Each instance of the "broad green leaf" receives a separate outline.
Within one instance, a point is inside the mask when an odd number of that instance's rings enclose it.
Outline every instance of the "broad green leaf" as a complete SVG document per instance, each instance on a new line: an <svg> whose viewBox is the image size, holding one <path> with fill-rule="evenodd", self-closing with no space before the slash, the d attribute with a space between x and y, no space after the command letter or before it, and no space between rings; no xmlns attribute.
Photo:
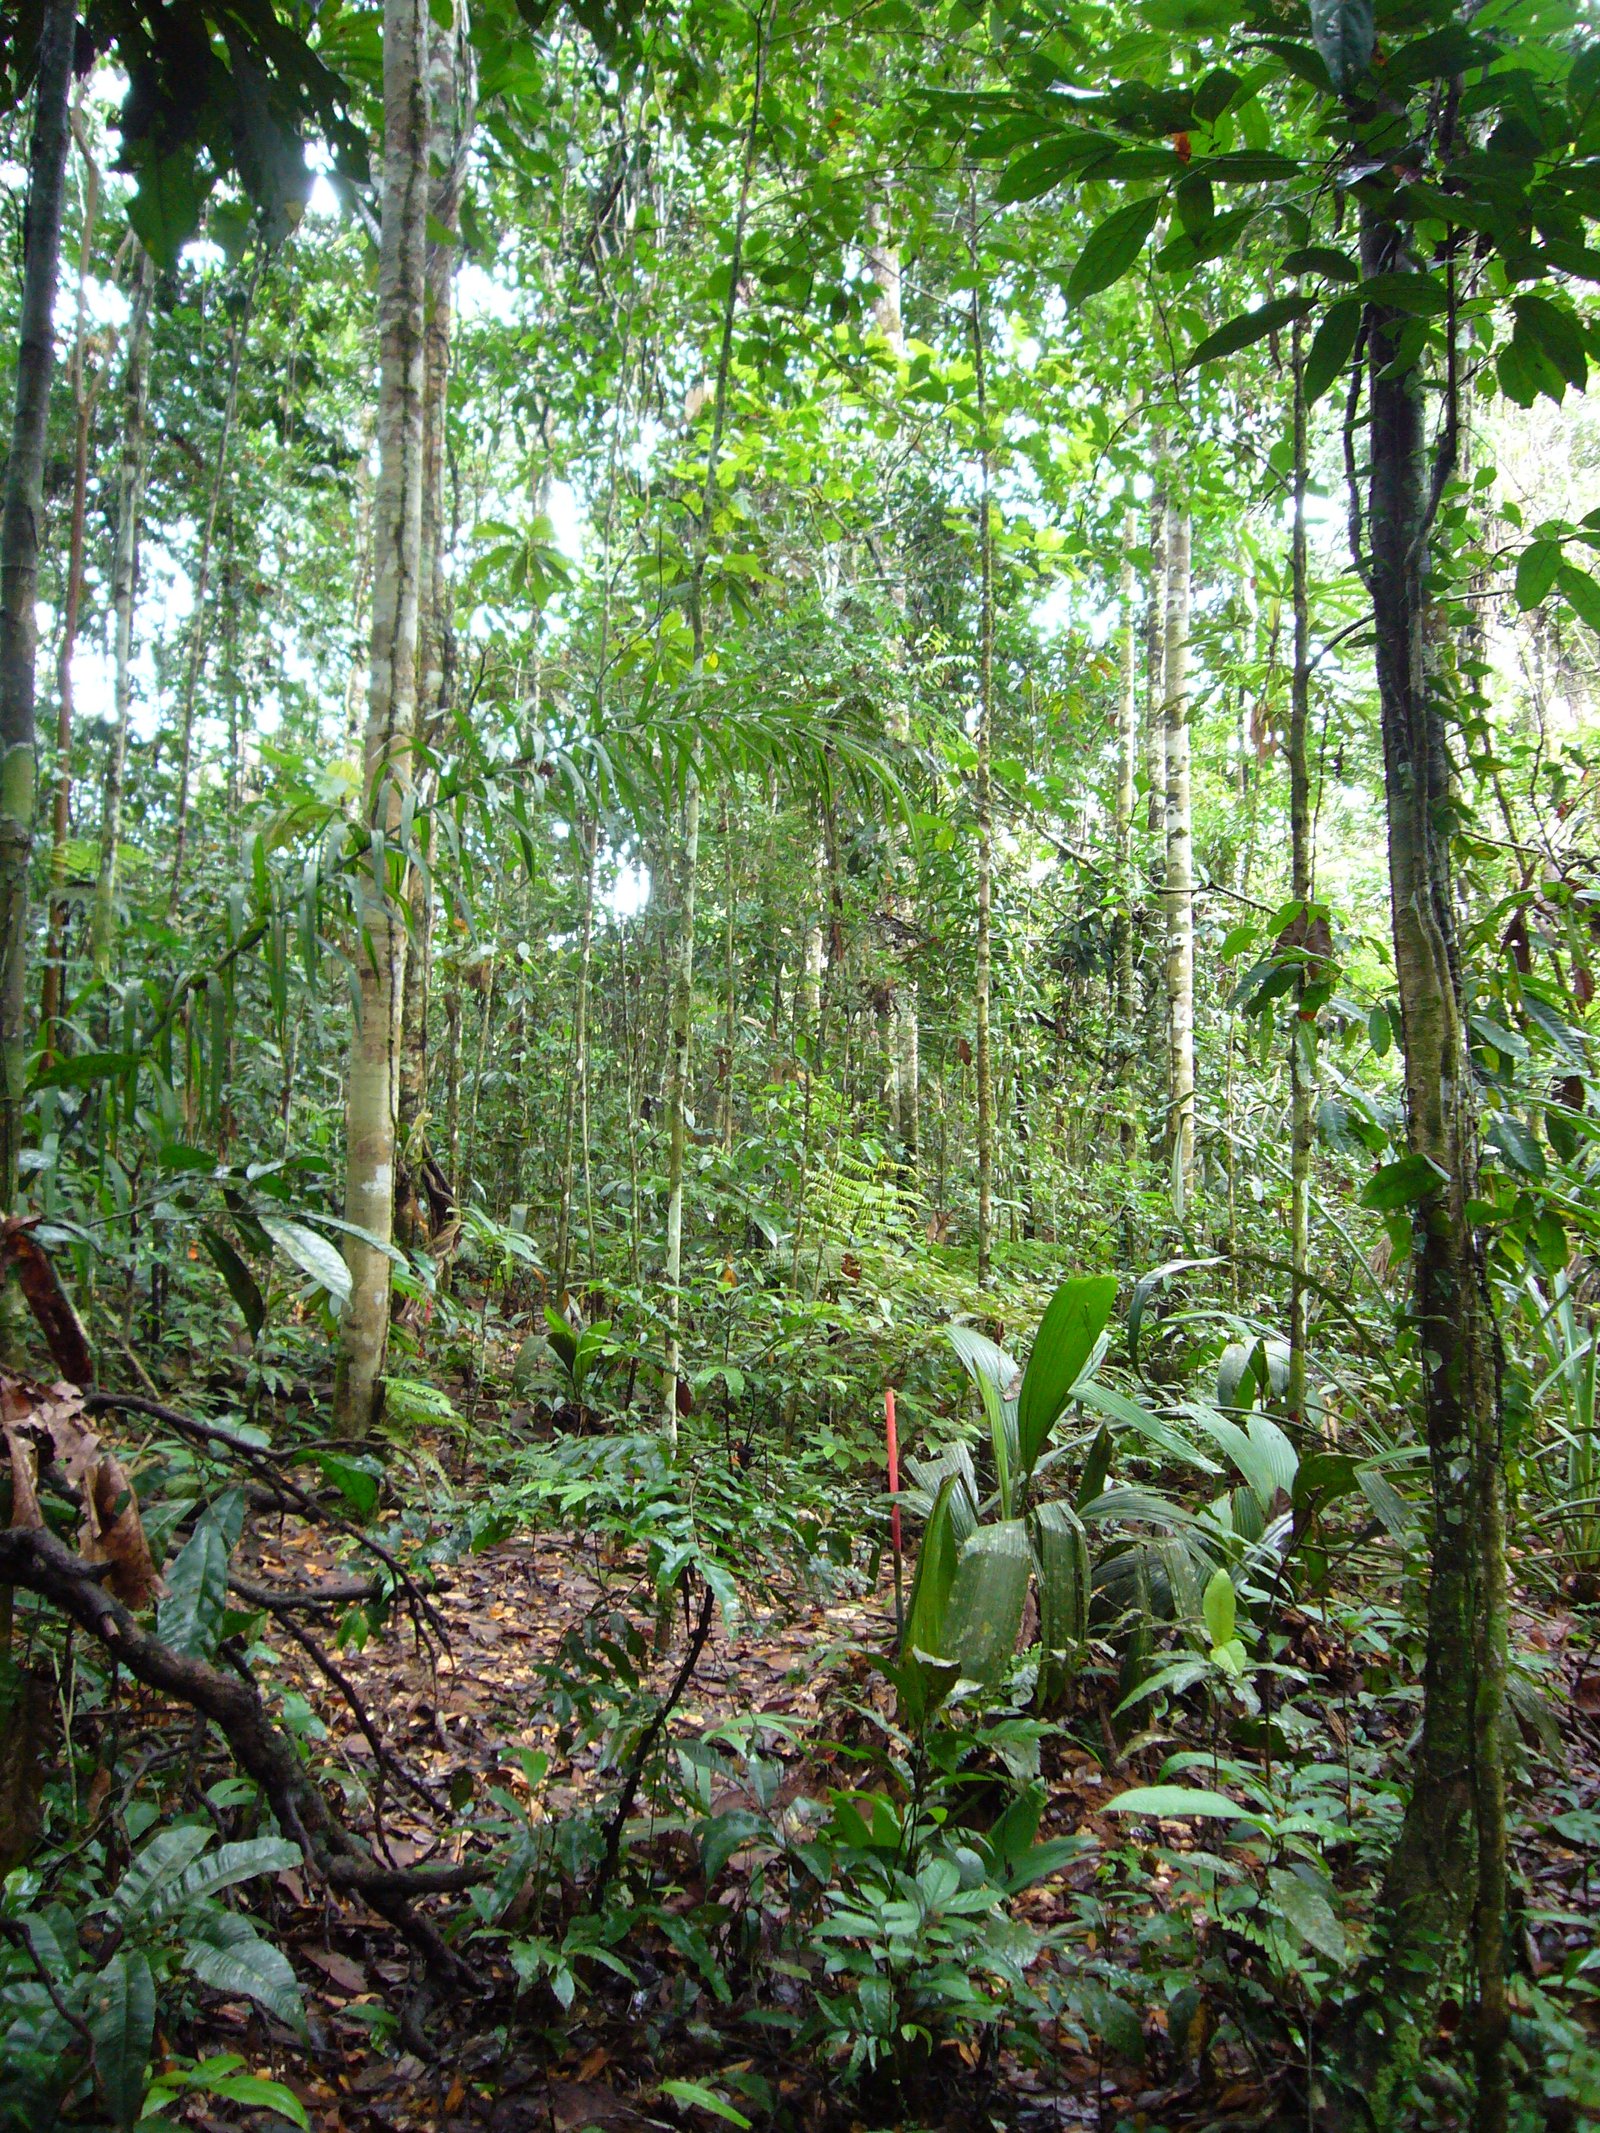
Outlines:
<svg viewBox="0 0 1600 2133"><path fill-rule="evenodd" d="M1045 1311L1029 1356L1018 1401L1017 1427L1020 1475L1030 1475L1054 1426L1088 1364L1114 1307L1118 1285L1115 1275L1069 1277L1057 1289Z"/></svg>
<svg viewBox="0 0 1600 2133"><path fill-rule="evenodd" d="M182 1825L160 1831L145 1844L132 1860L104 1906L111 1919L126 1926L147 1915L165 1890L177 1880L212 1840L210 1830L193 1825Z"/></svg>
<svg viewBox="0 0 1600 2133"><path fill-rule="evenodd" d="M1274 299L1236 317L1204 338L1192 351L1188 359L1189 368L1236 353L1307 314L1313 308L1310 297L1295 296Z"/></svg>
<svg viewBox="0 0 1600 2133"><path fill-rule="evenodd" d="M1564 599L1581 620L1593 631L1600 634L1600 585L1593 576L1563 559L1556 574L1556 583Z"/></svg>
<svg viewBox="0 0 1600 2133"><path fill-rule="evenodd" d="M1515 578L1515 596L1520 609L1527 611L1537 607L1547 595L1555 582L1562 560L1561 543L1550 539L1539 539L1529 544L1518 557Z"/></svg>
<svg viewBox="0 0 1600 2133"><path fill-rule="evenodd" d="M1330 307L1312 340L1304 367L1304 394L1308 406L1315 404L1348 368L1357 342L1362 316L1360 304L1352 299L1337 302Z"/></svg>
<svg viewBox="0 0 1600 2133"><path fill-rule="evenodd" d="M1164 206L1163 195L1153 194L1124 205L1103 221L1091 235L1067 282L1065 292L1068 303L1077 306L1119 280L1134 266Z"/></svg>
<svg viewBox="0 0 1600 2133"><path fill-rule="evenodd" d="M1271 1868L1268 1875L1268 1886L1275 1907L1306 1943L1335 1963L1342 1965L1349 1959L1348 1941L1327 1894L1292 1869Z"/></svg>
<svg viewBox="0 0 1600 2133"><path fill-rule="evenodd" d="M154 1980L148 1955L140 1947L117 1950L97 1976L89 1992L87 2016L97 2082L115 2124L125 2133L137 2123L142 2109L155 2025L156 2001Z"/></svg>
<svg viewBox="0 0 1600 2133"><path fill-rule="evenodd" d="M1032 1565L1026 1525L1019 1519L979 1527L963 1547L952 1582L940 1646L940 1654L956 1662L963 1678L986 1683L998 1679L1009 1665L1016 1648Z"/></svg>
<svg viewBox="0 0 1600 2133"><path fill-rule="evenodd" d="M215 1651L227 1603L228 1547L222 1532L209 1520L201 1521L165 1573L166 1593L158 1605L157 1625L160 1638L185 1657L209 1660Z"/></svg>
<svg viewBox="0 0 1600 2133"><path fill-rule="evenodd" d="M257 1210L257 1219L275 1247L327 1292L337 1309L343 1309L350 1297L350 1276L344 1258L328 1240L304 1224Z"/></svg>
<svg viewBox="0 0 1600 2133"><path fill-rule="evenodd" d="M361 1522L370 1519L378 1503L381 1483L380 1478L366 1463L330 1451L320 1450L312 1454L313 1461L325 1478L339 1490Z"/></svg>
<svg viewBox="0 0 1600 2133"><path fill-rule="evenodd" d="M226 1843L196 1860L156 1891L144 1914L152 1923L178 1914L194 1903L264 1874L279 1874L304 1864L299 1847L279 1837L261 1837Z"/></svg>
<svg viewBox="0 0 1600 2133"><path fill-rule="evenodd" d="M1313 40L1336 90L1344 91L1364 74L1374 54L1376 38L1372 0L1310 0L1310 21Z"/></svg>
<svg viewBox="0 0 1600 2133"><path fill-rule="evenodd" d="M943 1480L925 1527L905 1619L901 1652L939 1654L943 1649L943 1635L949 1598L957 1567L957 1548L952 1526L951 1495L958 1483L953 1475Z"/></svg>
<svg viewBox="0 0 1600 2133"><path fill-rule="evenodd" d="M753 2122L719 2094L699 2083L681 2079L667 2079L659 2084L661 2094L675 2101L703 2111L741 2128L749 2128Z"/></svg>
<svg viewBox="0 0 1600 2133"><path fill-rule="evenodd" d="M202 1983L226 1995L249 1997L297 2031L305 2027L300 1991L293 1968L283 1952L259 1935L247 1919L235 1913L218 1908L197 1919L185 1932L182 1951L184 1966Z"/></svg>
<svg viewBox="0 0 1600 2133"><path fill-rule="evenodd" d="M1379 1167L1361 1193L1361 1205L1376 1211L1387 1212L1413 1204L1448 1182L1446 1174L1439 1165L1420 1153L1414 1152Z"/></svg>
<svg viewBox="0 0 1600 2133"><path fill-rule="evenodd" d="M201 1224L201 1242L221 1274L231 1297L244 1318L252 1339L258 1340L266 1320L266 1306L259 1287L250 1269L229 1239L211 1224Z"/></svg>
<svg viewBox="0 0 1600 2133"><path fill-rule="evenodd" d="M1260 1817L1216 1791L1172 1785L1158 1785L1133 1789L1105 1803L1108 1811L1162 1819L1181 1819L1188 1818L1259 1822Z"/></svg>
<svg viewBox="0 0 1600 2133"><path fill-rule="evenodd" d="M1367 1026L1369 1043L1375 1056L1381 1058L1387 1054L1391 1047L1393 1032L1391 1019L1384 1003L1378 1002L1369 1011Z"/></svg>
<svg viewBox="0 0 1600 2133"><path fill-rule="evenodd" d="M1203 1618L1214 1648L1226 1646L1234 1637L1236 1622L1236 1600L1232 1580L1227 1570L1219 1567L1207 1584L1202 1603Z"/></svg>
<svg viewBox="0 0 1600 2133"><path fill-rule="evenodd" d="M1514 1114L1502 1112L1494 1115L1488 1128L1487 1139L1513 1169L1531 1180L1538 1181L1545 1177L1547 1168L1543 1152L1534 1133Z"/></svg>

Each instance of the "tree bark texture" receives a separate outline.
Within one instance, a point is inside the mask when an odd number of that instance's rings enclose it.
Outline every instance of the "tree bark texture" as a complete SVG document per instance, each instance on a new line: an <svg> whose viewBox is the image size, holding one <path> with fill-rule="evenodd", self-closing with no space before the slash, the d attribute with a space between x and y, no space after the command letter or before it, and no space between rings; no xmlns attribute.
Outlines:
<svg viewBox="0 0 1600 2133"><path fill-rule="evenodd" d="M335 1399L336 1424L347 1436L365 1434L379 1411L389 1323L389 1245L392 1229L400 1013L406 952L402 860L397 844L409 797L416 699L422 537L425 270L428 191L427 11L421 0L385 0L383 29L385 125L378 314L380 355L379 472L373 507L373 612L363 784L369 851L359 879L356 952L359 996L348 1065L346 1220L370 1235L345 1239L351 1290L341 1320Z"/></svg>
<svg viewBox="0 0 1600 2133"><path fill-rule="evenodd" d="M112 579L114 630L114 714L106 755L97 875L90 921L91 964L97 981L110 976L117 935L117 911L127 750L131 723L134 626L147 455L150 319L155 277L153 263L141 245L135 247L133 295L122 394L122 435Z"/></svg>
<svg viewBox="0 0 1600 2133"><path fill-rule="evenodd" d="M1193 1211L1195 1144L1194 960L1192 834L1188 673L1191 527L1187 509L1169 501L1166 520L1166 606L1164 635L1165 875L1166 961L1169 1042L1168 1139L1180 1223L1187 1223Z"/></svg>
<svg viewBox="0 0 1600 2133"><path fill-rule="evenodd" d="M26 1092L27 944L29 877L35 822L35 749L38 555L43 511L43 462L54 351L53 318L61 246L75 16L70 0L45 0L42 15L25 221L19 343L11 435L0 510L0 1209L15 1210Z"/></svg>

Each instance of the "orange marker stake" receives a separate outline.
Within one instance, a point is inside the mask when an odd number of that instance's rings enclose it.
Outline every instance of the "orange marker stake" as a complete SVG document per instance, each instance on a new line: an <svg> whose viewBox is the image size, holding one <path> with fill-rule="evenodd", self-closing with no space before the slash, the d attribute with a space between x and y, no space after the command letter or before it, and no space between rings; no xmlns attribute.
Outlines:
<svg viewBox="0 0 1600 2133"><path fill-rule="evenodd" d="M903 1633L903 1558L899 1498L900 1486L895 1391L890 1387L885 1390L886 1443L888 1481L891 1504L891 1541L894 1571L896 1624L898 1632Z"/></svg>

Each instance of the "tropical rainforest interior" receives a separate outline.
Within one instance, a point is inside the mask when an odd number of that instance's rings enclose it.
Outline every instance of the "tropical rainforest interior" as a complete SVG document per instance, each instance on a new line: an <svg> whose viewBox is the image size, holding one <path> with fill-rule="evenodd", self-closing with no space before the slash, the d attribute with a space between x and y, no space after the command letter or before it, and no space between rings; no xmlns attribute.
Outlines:
<svg viewBox="0 0 1600 2133"><path fill-rule="evenodd" d="M25 2128L564 2133L595 2129L1571 2129L1600 2123L1600 1014L1600 423L1584 397L1600 329L1600 22L1573 0L12 0L0 13L0 1282L0 2120Z"/></svg>

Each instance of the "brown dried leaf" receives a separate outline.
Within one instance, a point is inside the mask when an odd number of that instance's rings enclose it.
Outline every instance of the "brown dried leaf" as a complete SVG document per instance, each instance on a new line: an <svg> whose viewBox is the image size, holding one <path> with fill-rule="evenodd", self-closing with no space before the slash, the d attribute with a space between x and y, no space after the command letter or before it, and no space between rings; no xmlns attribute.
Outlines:
<svg viewBox="0 0 1600 2133"><path fill-rule="evenodd" d="M86 1332L49 1256L30 1233L35 1218L11 1217L0 1223L0 1261L14 1268L23 1294L63 1378L76 1386L89 1387L94 1383L93 1361Z"/></svg>
<svg viewBox="0 0 1600 2133"><path fill-rule="evenodd" d="M91 1470L86 1498L87 1528L82 1553L89 1562L107 1562L112 1566L106 1581L107 1588L128 1606L137 1609L151 1604L162 1588L141 1523L136 1496L117 1458L106 1453Z"/></svg>

